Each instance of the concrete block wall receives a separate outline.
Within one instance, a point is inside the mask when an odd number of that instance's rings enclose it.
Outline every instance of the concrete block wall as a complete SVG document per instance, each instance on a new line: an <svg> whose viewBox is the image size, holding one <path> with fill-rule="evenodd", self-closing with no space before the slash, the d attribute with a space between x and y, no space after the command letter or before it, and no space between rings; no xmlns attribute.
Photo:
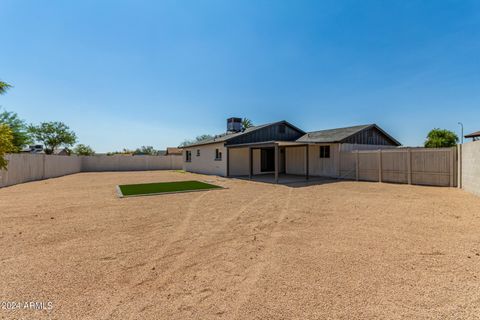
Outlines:
<svg viewBox="0 0 480 320"><path fill-rule="evenodd" d="M477 195L480 195L480 141L466 143L461 146L461 185L464 190L471 192Z"/></svg>

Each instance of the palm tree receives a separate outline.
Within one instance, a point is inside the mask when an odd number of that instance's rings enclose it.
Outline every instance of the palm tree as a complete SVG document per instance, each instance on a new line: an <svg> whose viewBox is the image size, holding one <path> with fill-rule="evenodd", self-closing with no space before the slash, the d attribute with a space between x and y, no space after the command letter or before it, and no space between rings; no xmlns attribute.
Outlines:
<svg viewBox="0 0 480 320"><path fill-rule="evenodd" d="M8 84L8 83L1 81L0 82L0 95L4 94L10 87L11 89L11 85Z"/></svg>
<svg viewBox="0 0 480 320"><path fill-rule="evenodd" d="M242 125L243 129L247 129L248 128L253 127L253 124L251 120L247 118L244 118L242 121Z"/></svg>

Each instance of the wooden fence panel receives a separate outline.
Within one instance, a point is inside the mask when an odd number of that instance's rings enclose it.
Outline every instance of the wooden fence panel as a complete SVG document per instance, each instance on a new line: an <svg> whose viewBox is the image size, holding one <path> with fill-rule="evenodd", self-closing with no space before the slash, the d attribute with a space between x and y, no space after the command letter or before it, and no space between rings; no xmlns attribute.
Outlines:
<svg viewBox="0 0 480 320"><path fill-rule="evenodd" d="M340 178L345 179L356 179L356 154L352 152L341 152L340 155Z"/></svg>
<svg viewBox="0 0 480 320"><path fill-rule="evenodd" d="M387 151L382 151L382 182L403 183L408 183L408 167L407 163L408 159L408 153L404 151L398 150Z"/></svg>
<svg viewBox="0 0 480 320"><path fill-rule="evenodd" d="M379 181L379 164L377 151L372 152L370 151L358 151L358 171L359 169L358 178L359 180L370 181Z"/></svg>
<svg viewBox="0 0 480 320"><path fill-rule="evenodd" d="M368 181L375 181L399 183L409 183L419 185L444 186L456 186L457 166L457 155L456 148L440 148L436 149L424 148L401 148L397 149L367 150L348 152L341 152L340 159L340 178L361 180Z"/></svg>
<svg viewBox="0 0 480 320"><path fill-rule="evenodd" d="M412 184L442 186L450 186L450 157L451 149L427 149L417 150L413 149L411 155Z"/></svg>
<svg viewBox="0 0 480 320"><path fill-rule="evenodd" d="M5 156L8 161L8 170L0 170L0 187L3 187L25 182L46 179L80 172L97 171L123 171L146 170L164 170L181 169L183 164L183 160L182 156L173 155L161 156L108 156L104 155L86 156L66 156L23 153L25 154L9 154Z"/></svg>

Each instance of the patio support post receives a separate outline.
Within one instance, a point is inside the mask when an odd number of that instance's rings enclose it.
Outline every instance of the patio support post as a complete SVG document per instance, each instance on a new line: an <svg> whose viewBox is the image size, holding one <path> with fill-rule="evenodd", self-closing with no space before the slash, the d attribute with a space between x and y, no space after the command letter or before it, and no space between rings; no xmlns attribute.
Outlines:
<svg viewBox="0 0 480 320"><path fill-rule="evenodd" d="M409 185L412 184L412 169L411 171L412 166L411 153L411 149L409 148L407 148L407 180Z"/></svg>
<svg viewBox="0 0 480 320"><path fill-rule="evenodd" d="M356 170L355 168L356 176L356 181L359 181L359 152L357 149L355 152L355 156L356 162L355 160Z"/></svg>
<svg viewBox="0 0 480 320"><path fill-rule="evenodd" d="M382 182L383 180L383 175L382 158L382 150L380 149L376 152L378 152L378 170L379 182Z"/></svg>
<svg viewBox="0 0 480 320"><path fill-rule="evenodd" d="M306 178L308 181L309 177L309 146L307 143L306 148L306 172L305 170L306 174Z"/></svg>
<svg viewBox="0 0 480 320"><path fill-rule="evenodd" d="M252 179L253 173L253 152L251 147L247 148L249 149L249 158L248 162L249 168L249 179Z"/></svg>
<svg viewBox="0 0 480 320"><path fill-rule="evenodd" d="M226 176L229 177L230 175L230 169L229 165L230 157L230 148L227 147L226 160Z"/></svg>
<svg viewBox="0 0 480 320"><path fill-rule="evenodd" d="M275 183L278 183L279 169L279 148L278 144L275 144L275 177Z"/></svg>

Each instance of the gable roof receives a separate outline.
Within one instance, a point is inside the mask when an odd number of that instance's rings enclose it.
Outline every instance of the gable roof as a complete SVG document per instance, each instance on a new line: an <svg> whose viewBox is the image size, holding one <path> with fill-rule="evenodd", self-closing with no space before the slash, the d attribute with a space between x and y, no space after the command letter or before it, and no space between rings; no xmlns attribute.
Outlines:
<svg viewBox="0 0 480 320"><path fill-rule="evenodd" d="M341 142L350 137L360 132L374 127L400 147L401 144L398 141L388 134L378 126L375 124L365 124L367 125L362 125L340 128L324 130L309 132L297 140L299 142L307 142L326 143L330 143Z"/></svg>
<svg viewBox="0 0 480 320"><path fill-rule="evenodd" d="M271 126L279 124L285 124L293 128L303 134L305 134L305 132L286 121L282 119L282 121L275 122L251 127L247 128L243 131L235 133L225 133L217 135L210 139L204 140L197 143L190 144L182 147L182 148L204 145L225 142L229 141L229 140L246 134Z"/></svg>

